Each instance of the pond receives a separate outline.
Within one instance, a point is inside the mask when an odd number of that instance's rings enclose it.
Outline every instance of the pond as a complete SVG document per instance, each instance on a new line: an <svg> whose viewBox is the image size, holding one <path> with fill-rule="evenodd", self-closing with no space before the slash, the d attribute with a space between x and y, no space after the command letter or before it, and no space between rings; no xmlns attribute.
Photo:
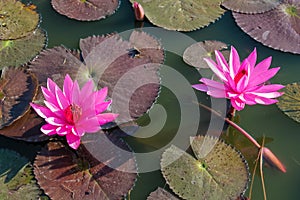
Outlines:
<svg viewBox="0 0 300 200"><path fill-rule="evenodd" d="M137 120L141 128L131 136L124 138L131 148L138 154L136 158L139 171L135 185L129 194L130 200L137 200L146 199L150 193L160 187L171 191L160 171L159 163L161 159L160 155L149 156L150 153L171 143L178 132L183 134L174 141L177 146L185 146L191 136L198 134L204 134L210 129L209 124L212 116L206 111L201 108L198 116L194 109L199 109L196 101L210 105L210 98L204 92L196 91L190 94L190 85L199 83L199 79L209 73L206 69L200 72L183 61L182 56L185 49L193 43L208 40L216 40L235 47L238 51L241 59L246 58L256 47L259 61L272 55L272 62L271 67L281 67L278 73L272 78L270 82L284 85L300 81L300 55L279 51L263 45L249 36L238 27L230 11L226 11L216 22L197 30L189 32L182 32L168 31L155 26L147 20L143 22L141 29L140 24L135 21L134 13L130 2L122 0L120 6L114 14L103 20L87 22L70 19L56 12L52 7L50 1L40 0L23 1L24 3L30 2L37 6L37 10L41 15L41 26L48 34L47 48L63 45L70 49L79 49L79 39L95 35L104 35L112 33L119 33L123 36L128 36L130 31L134 29L146 31L160 41L165 51L165 61L160 71L161 83L162 87L156 102L149 112ZM300 175L300 124L286 116L275 104L268 106L260 105L247 106L242 111L238 111L239 120L238 124L256 138L266 137L266 146L273 151L286 167L287 172L283 173L269 166L263 166L265 184L268 198L273 200L288 199L297 199L299 195ZM37 153L45 142L40 143L24 142L1 136L0 147L14 150L26 157L33 162ZM256 174L252 194L252 199L263 199L263 193L259 173ZM246 195L250 192L248 188Z"/></svg>

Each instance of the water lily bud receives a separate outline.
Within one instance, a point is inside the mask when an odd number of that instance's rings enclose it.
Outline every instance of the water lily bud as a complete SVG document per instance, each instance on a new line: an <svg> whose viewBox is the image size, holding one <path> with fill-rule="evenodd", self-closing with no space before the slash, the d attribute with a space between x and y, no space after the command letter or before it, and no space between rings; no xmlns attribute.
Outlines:
<svg viewBox="0 0 300 200"><path fill-rule="evenodd" d="M135 18L137 21L143 21L144 19L144 10L142 6L138 2L134 2L133 5L134 10Z"/></svg>
<svg viewBox="0 0 300 200"><path fill-rule="evenodd" d="M265 147L262 147L262 153L264 158L267 162L273 166L274 166L280 170L281 171L285 173L286 171L286 169L282 162L272 153L272 151Z"/></svg>

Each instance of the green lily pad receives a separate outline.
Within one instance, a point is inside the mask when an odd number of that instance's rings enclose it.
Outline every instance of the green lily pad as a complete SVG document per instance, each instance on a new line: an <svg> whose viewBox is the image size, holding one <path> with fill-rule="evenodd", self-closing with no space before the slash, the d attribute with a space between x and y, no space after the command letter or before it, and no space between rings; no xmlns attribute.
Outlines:
<svg viewBox="0 0 300 200"><path fill-rule="evenodd" d="M13 0L1 0L0 3L0 39L3 40L8 40L20 38L26 36L30 33L35 29L36 29L39 23L39 14L34 10L35 8L36 7L31 5L27 6L25 5L19 1Z"/></svg>
<svg viewBox="0 0 300 200"><path fill-rule="evenodd" d="M158 187L155 191L151 192L147 199L148 200L179 200L179 199L167 191L162 188Z"/></svg>
<svg viewBox="0 0 300 200"><path fill-rule="evenodd" d="M262 13L273 9L281 3L281 0L224 0L221 5L230 10L237 12L249 14Z"/></svg>
<svg viewBox="0 0 300 200"><path fill-rule="evenodd" d="M57 12L70 18L82 21L92 21L101 19L114 13L119 6L119 0L109 0L111 1L103 0L52 0L51 2L52 6Z"/></svg>
<svg viewBox="0 0 300 200"><path fill-rule="evenodd" d="M162 172L164 177L171 188L176 194L185 199L196 199L194 200L203 199L212 200L235 199L245 192L249 178L248 165L241 155L235 149L216 138L199 136L192 139L191 145L197 159L180 149L174 146L172 146L163 153L161 162ZM206 150L204 145L203 147L204 140L210 143L215 143L213 148L207 155L203 154Z"/></svg>
<svg viewBox="0 0 300 200"><path fill-rule="evenodd" d="M6 66L17 66L15 67L22 65L26 63L36 56L46 45L46 36L45 32L41 29L36 29L38 30L31 32L28 36L13 40L4 40L0 41L1 46L0 47L0 69Z"/></svg>
<svg viewBox="0 0 300 200"><path fill-rule="evenodd" d="M82 144L76 152L68 148L68 146L58 141L52 141L45 146L38 154L34 163L34 172L38 181L38 183L44 191L52 200L61 199L65 197L68 199L93 199L110 200L123 199L132 188L136 180L136 168L135 159L131 158L116 168L112 168L108 166L109 162L116 162L113 160L117 159L113 153L102 155L105 156L110 156L110 160L105 164L96 159ZM120 147L130 151L125 142L121 143L116 138L111 138L114 144L121 145ZM135 173L131 172L122 171L123 168L130 169L135 169ZM91 134L89 135L101 134L105 134L100 131L99 133Z"/></svg>
<svg viewBox="0 0 300 200"><path fill-rule="evenodd" d="M207 0L203 1L189 0L179 0L175 1L167 0L163 1L157 0L150 1L138 0L130 0L131 3L136 2L140 3L144 9L146 17L154 24L158 26L169 30L186 31L190 31L198 29L208 25L216 20L226 11L220 7L222 0Z"/></svg>
<svg viewBox="0 0 300 200"><path fill-rule="evenodd" d="M17 200L21 199L27 200L38 199L39 195L41 192L34 179L32 171L32 167L27 159L21 156L14 151L6 149L0 149L0 200Z"/></svg>
<svg viewBox="0 0 300 200"><path fill-rule="evenodd" d="M300 123L300 83L291 83L293 84L289 84L283 89L282 90L284 93L285 94L278 98L279 102L278 101L277 105L279 108L281 110L288 116L299 123Z"/></svg>
<svg viewBox="0 0 300 200"><path fill-rule="evenodd" d="M214 59L215 55L214 51L217 50L221 51L224 56L228 59L229 57L229 53L228 46L224 43L219 41L207 40L205 41L204 41L193 44L187 48L184 52L183 56L183 60L188 64L199 69L204 68L209 68L207 64L204 60L204 58L209 58Z"/></svg>
<svg viewBox="0 0 300 200"><path fill-rule="evenodd" d="M21 117L30 109L29 103L32 101L37 92L38 86L37 79L32 75L26 72L22 69L9 67L11 68L5 68L2 72L0 83L0 97L1 101L0 112L0 128L3 128L4 126L8 126Z"/></svg>

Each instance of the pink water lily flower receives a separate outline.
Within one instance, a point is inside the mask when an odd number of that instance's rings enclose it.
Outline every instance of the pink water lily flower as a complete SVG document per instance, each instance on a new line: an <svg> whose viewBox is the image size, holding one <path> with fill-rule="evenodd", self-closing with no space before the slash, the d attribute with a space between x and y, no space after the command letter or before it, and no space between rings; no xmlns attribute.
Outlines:
<svg viewBox="0 0 300 200"><path fill-rule="evenodd" d="M94 84L92 80L90 80L83 86L81 90L76 80L73 82L69 75L66 75L64 80L63 89L62 91L55 82L50 79L47 80L47 88L41 87L45 100L45 106L39 105L31 102L31 105L38 115L45 119L47 123L41 127L41 131L48 136L54 135L65 136L70 148L77 149L80 144L80 138L86 133L95 133L101 129L100 125L113 121L119 115L111 113L102 113L108 108L112 101L105 101L108 90L106 87L98 91L94 89Z"/></svg>
<svg viewBox="0 0 300 200"><path fill-rule="evenodd" d="M278 91L285 86L278 84L264 84L277 73L280 68L278 67L269 69L272 58L268 57L256 65L257 56L256 49L241 63L239 56L235 48L231 46L231 52L230 54L229 63L227 63L223 55L219 51L215 51L216 59L217 63L208 58L204 58L208 65L221 81L219 82L205 78L200 79L201 84L196 84L191 87L205 92L209 95L216 98L226 98L230 99L232 106L237 110L242 110L246 104L251 105L258 104L269 105L277 102L276 98L282 95L284 93Z"/></svg>

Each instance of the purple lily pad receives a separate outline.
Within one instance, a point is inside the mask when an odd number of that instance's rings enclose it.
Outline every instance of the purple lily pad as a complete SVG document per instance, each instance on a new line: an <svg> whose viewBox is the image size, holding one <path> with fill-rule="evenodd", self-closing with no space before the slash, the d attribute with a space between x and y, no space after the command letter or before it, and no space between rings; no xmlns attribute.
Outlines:
<svg viewBox="0 0 300 200"><path fill-rule="evenodd" d="M241 29L249 35L256 40L269 47L280 50L285 52L289 52L297 54L300 54L300 0L284 0L281 4L274 9L264 13L258 14L244 14L233 12L233 16L236 22Z"/></svg>
<svg viewBox="0 0 300 200"><path fill-rule="evenodd" d="M107 86L109 90L108 96L113 99L111 107L112 111L119 114L119 116L116 121L120 123L131 121L143 115L153 104L158 96L160 79L158 73L159 68L164 60L164 53L162 48L157 40L145 33L134 31L131 36L130 41L123 41L119 35L99 36L95 36L80 40L80 47L82 51L86 67L81 69L80 75L78 78L85 82L88 78L92 78L98 83L99 87L103 87Z"/></svg>
<svg viewBox="0 0 300 200"><path fill-rule="evenodd" d="M109 0L111 1L103 0L52 0L51 2L52 6L57 12L70 18L82 21L92 21L101 19L113 14L115 12L119 5L119 0Z"/></svg>
<svg viewBox="0 0 300 200"><path fill-rule="evenodd" d="M39 184L50 198L54 200L63 198L78 199L120 199L124 198L134 185L137 174L133 172L131 173L121 171L117 168L111 168L98 160L83 146L82 146L75 152L70 149L65 145L57 141L48 143L38 154L34 163L34 172ZM134 169L136 169L135 163L133 157L129 160L120 167L120 168L125 166ZM122 148L129 150L126 144ZM98 134L104 134L102 131ZM113 140L119 144L116 140Z"/></svg>
<svg viewBox="0 0 300 200"><path fill-rule="evenodd" d="M25 70L21 69L9 68L5 68L2 72L0 83L0 89L1 87L0 94L1 101L0 124L0 129L11 124L18 119L24 115L30 108L29 103L31 102L37 91L37 81L35 77L30 74L26 73Z"/></svg>
<svg viewBox="0 0 300 200"><path fill-rule="evenodd" d="M221 5L228 9L237 12L249 14L260 13L262 13L273 9L280 4L281 1L279 0L224 0Z"/></svg>

